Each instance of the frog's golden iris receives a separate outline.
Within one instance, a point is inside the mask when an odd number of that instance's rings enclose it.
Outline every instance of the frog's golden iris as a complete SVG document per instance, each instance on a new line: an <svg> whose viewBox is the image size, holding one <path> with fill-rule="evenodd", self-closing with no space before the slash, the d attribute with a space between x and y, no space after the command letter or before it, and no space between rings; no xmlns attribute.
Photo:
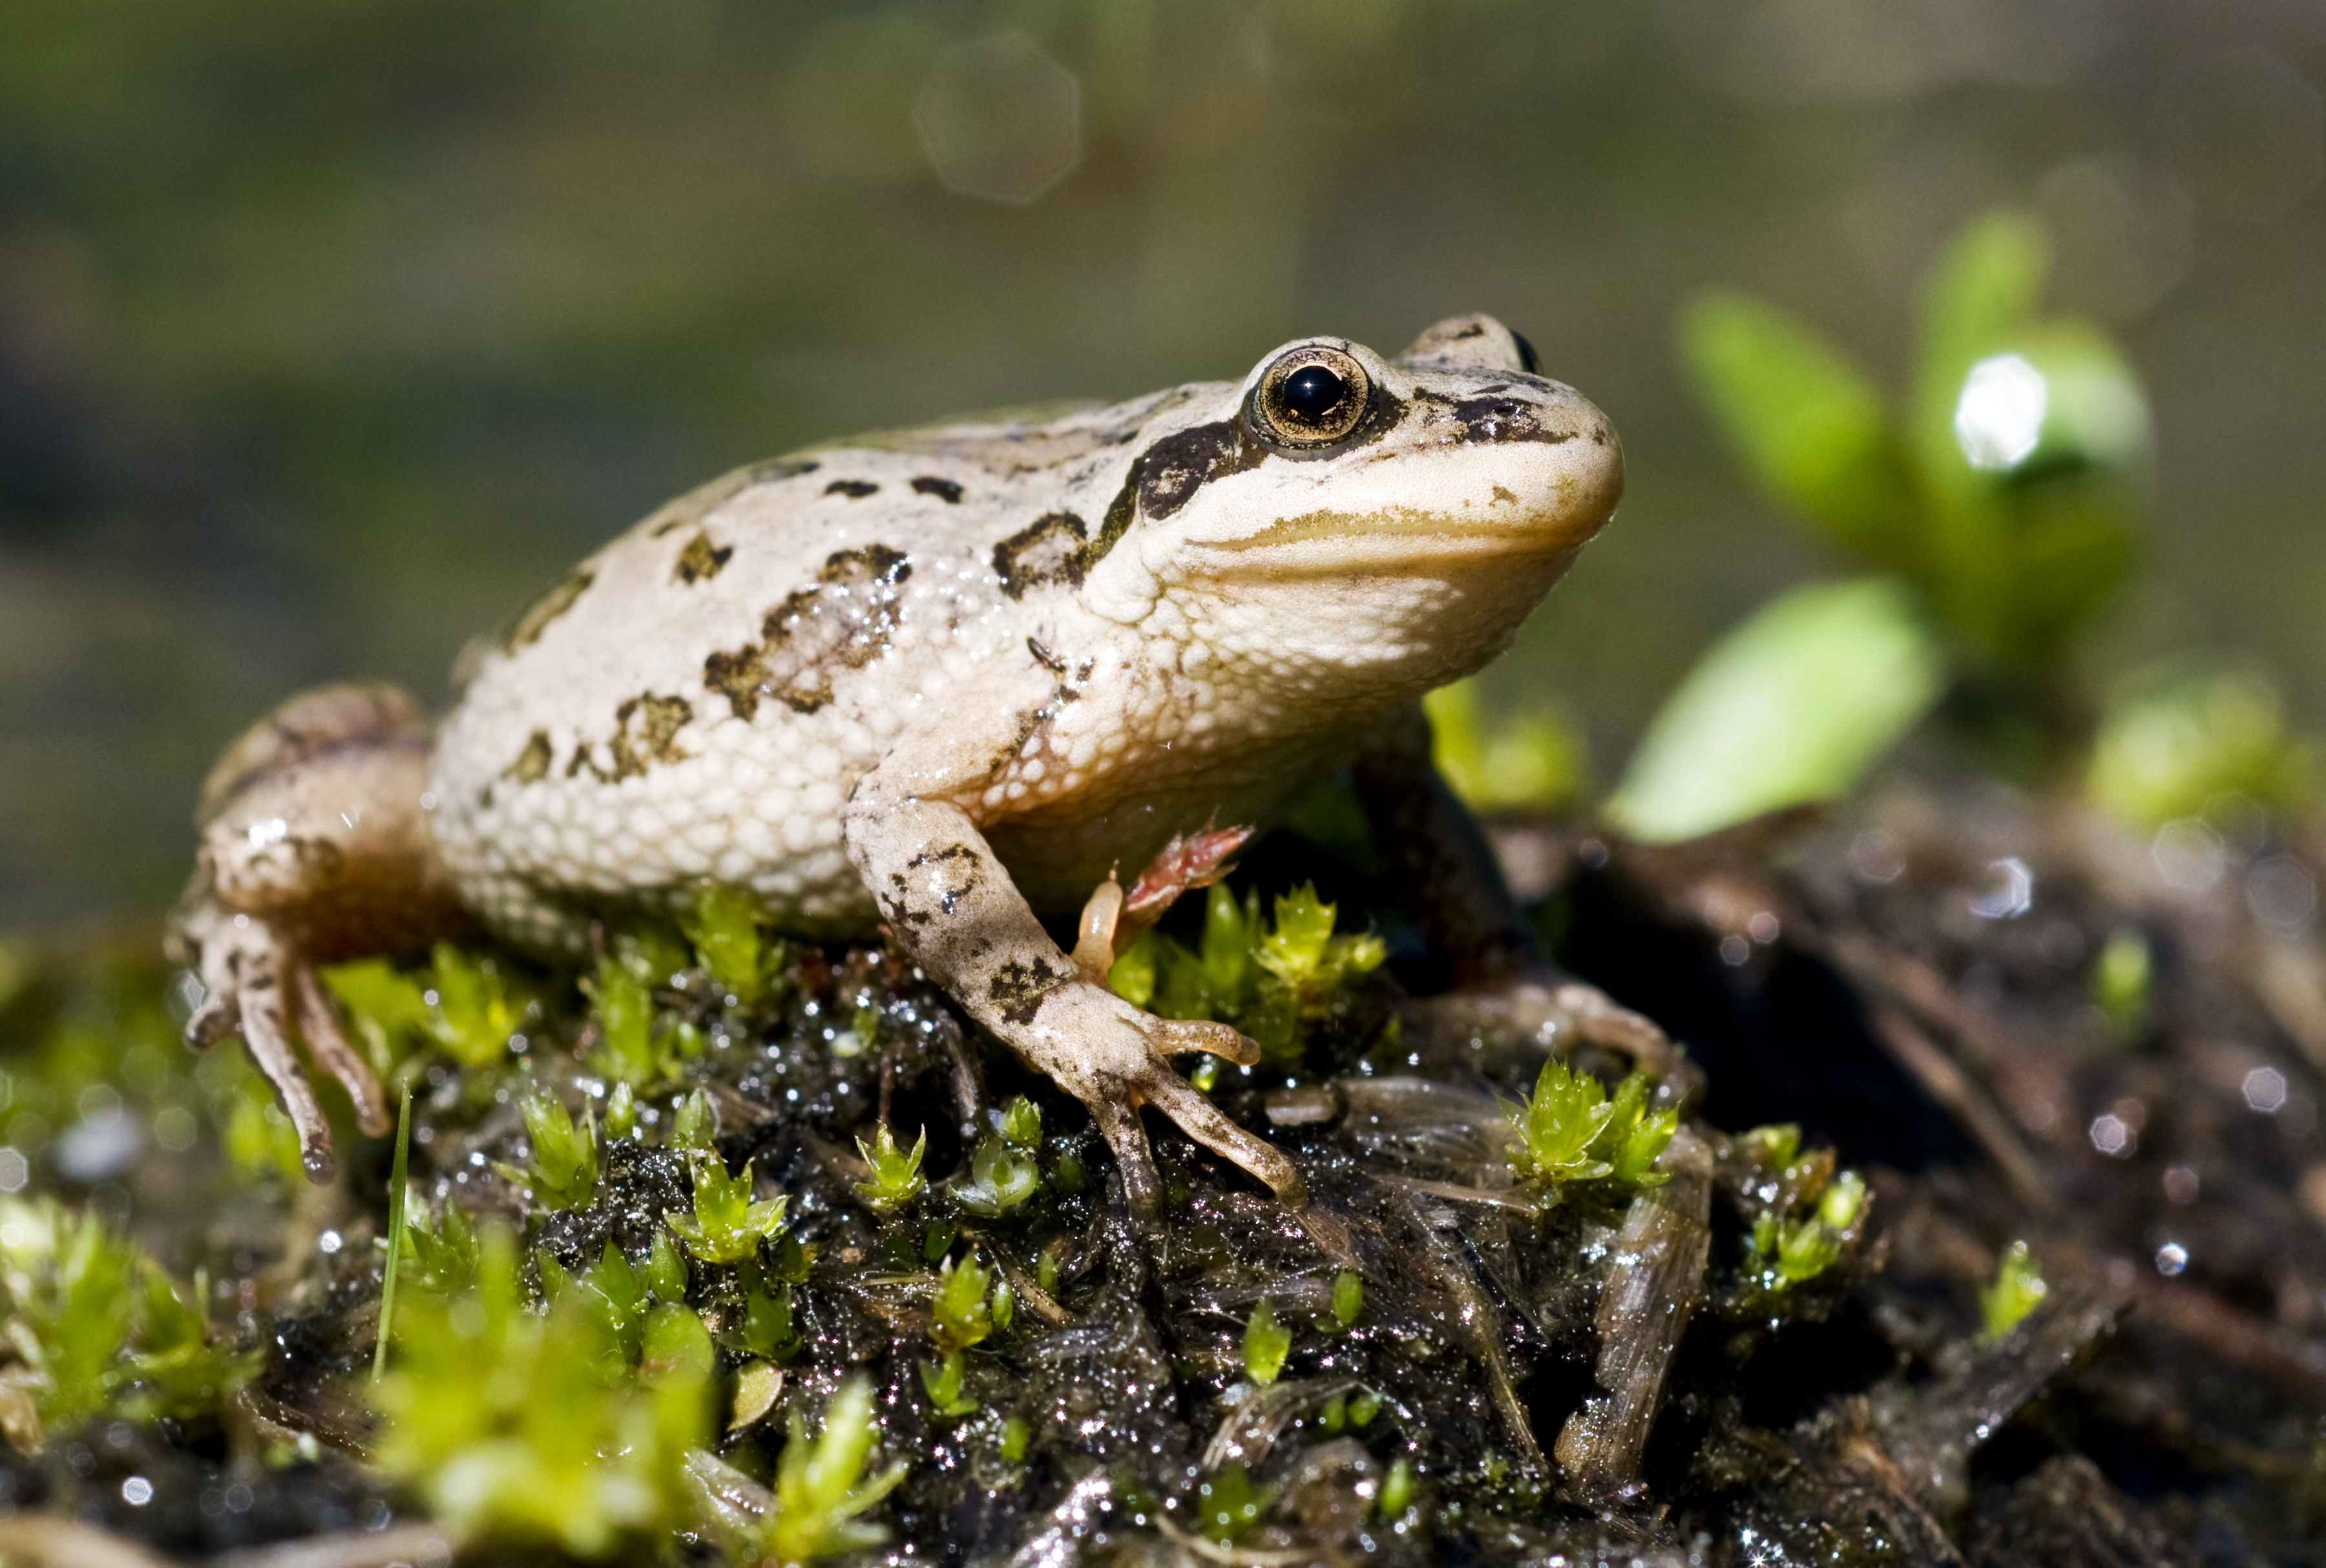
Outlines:
<svg viewBox="0 0 2326 1568"><path fill-rule="evenodd" d="M1252 398L1253 423L1261 436L1280 445L1293 447L1320 446L1340 441L1354 430L1368 408L1372 385L1363 366L1354 357L1328 346L1312 344L1282 354L1262 375Z"/></svg>

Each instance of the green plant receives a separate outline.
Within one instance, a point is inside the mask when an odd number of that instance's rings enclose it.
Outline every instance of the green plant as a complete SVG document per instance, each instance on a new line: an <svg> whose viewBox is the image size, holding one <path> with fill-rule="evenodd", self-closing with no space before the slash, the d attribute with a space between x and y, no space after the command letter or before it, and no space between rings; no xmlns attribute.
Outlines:
<svg viewBox="0 0 2326 1568"><path fill-rule="evenodd" d="M591 1061L609 1078L642 1092L665 1085L676 1077L684 1058L701 1046L683 1021L662 1014L653 1000L656 988L671 984L686 968L687 954L662 932L648 926L614 937L582 988L591 999L595 1040L589 1053Z"/></svg>
<svg viewBox="0 0 2326 1568"><path fill-rule="evenodd" d="M634 1369L621 1334L630 1297L614 1312L611 1293L588 1293L569 1283L554 1289L544 1312L526 1305L513 1235L497 1226L479 1233L473 1284L414 1291L398 1317L389 1370L373 1389L385 1424L375 1453L382 1470L412 1484L435 1516L475 1536L553 1544L580 1556L607 1556L672 1526L680 1513L684 1453L711 1436L711 1348L698 1319L683 1306L655 1307L638 1337L639 1359Z"/></svg>
<svg viewBox="0 0 2326 1568"><path fill-rule="evenodd" d="M1565 716L1540 710L1519 713L1498 725L1488 725L1477 680L1461 681L1431 691L1423 699L1432 734L1432 759L1441 775L1467 805L1479 812L1553 812L1570 806L1582 795L1587 780L1587 756L1581 732Z"/></svg>
<svg viewBox="0 0 2326 1568"><path fill-rule="evenodd" d="M507 1064L510 1037L520 1031L537 1005L528 994L510 983L498 959L487 954L473 955L451 943L438 942L426 967L412 971L396 970L386 959L369 959L323 970L321 977L347 1008L356 1034L377 1071L386 1075L414 1050L432 1047L459 1066L479 1072Z"/></svg>
<svg viewBox="0 0 2326 1568"><path fill-rule="evenodd" d="M954 1202L971 1213L986 1218L995 1218L1031 1198L1040 1186L1040 1171L1035 1157L1013 1146L1008 1138L997 1133L981 1139L972 1155L970 1174L955 1177L947 1188Z"/></svg>
<svg viewBox="0 0 2326 1568"><path fill-rule="evenodd" d="M939 1415L952 1416L965 1415L978 1408L978 1402L964 1394L965 1351L991 1336L996 1327L994 1306L988 1301L988 1290L995 1276L972 1256L957 1260L947 1258L939 1269L937 1287L932 1301L931 1341L941 1355L938 1363L922 1362L919 1369L924 1386Z"/></svg>
<svg viewBox="0 0 2326 1568"><path fill-rule="evenodd" d="M1633 1191L1655 1186L1668 1178L1651 1168L1678 1128L1678 1110L1648 1111L1651 1082L1642 1073L1627 1076L1612 1099L1596 1076L1552 1057L1545 1061L1531 1095L1504 1108L1515 1137L1510 1156L1514 1174L1550 1195L1562 1183L1610 1178Z"/></svg>
<svg viewBox="0 0 2326 1568"><path fill-rule="evenodd" d="M730 1175L716 1155L697 1155L693 1164L693 1216L665 1215L665 1222L697 1259L711 1264L732 1264L757 1257L760 1243L774 1237L782 1225L788 1201L784 1195L767 1201L752 1201L753 1176L748 1162L742 1170Z"/></svg>
<svg viewBox="0 0 2326 1568"><path fill-rule="evenodd" d="M2093 803L2126 825L2146 832L2172 819L2196 817L2228 796L2285 815L2300 815L2317 800L2320 764L2317 747L2293 734L2275 686L2256 672L2182 659L2144 670L2126 682L2104 709L2086 781Z"/></svg>
<svg viewBox="0 0 2326 1568"><path fill-rule="evenodd" d="M715 983L744 1007L754 1007L769 994L789 960L789 948L780 942L768 942L759 926L763 913L758 898L744 888L706 884L679 923L701 965Z"/></svg>
<svg viewBox="0 0 2326 1568"><path fill-rule="evenodd" d="M1378 969L1387 957L1386 944L1375 934L1335 935L1335 906L1320 901L1310 885L1275 899L1272 925L1263 923L1257 890L1240 902L1223 884L1214 884L1207 895L1204 931L1195 951L1153 930L1141 933L1109 974L1116 993L1168 1018L1215 1020L1233 1024L1261 1044L1265 1061L1279 1066L1294 1063L1309 1028L1330 1015L1348 983Z"/></svg>
<svg viewBox="0 0 2326 1568"><path fill-rule="evenodd" d="M546 1208L563 1209L585 1205L594 1197L600 1176L599 1142L593 1109L585 1105L582 1118L576 1122L555 1095L539 1083L532 1083L521 1102L521 1112L533 1151L530 1172L516 1173Z"/></svg>
<svg viewBox="0 0 2326 1568"><path fill-rule="evenodd" d="M877 1213L885 1216L899 1212L919 1198L928 1186L921 1168L926 1147L926 1133L925 1128L909 1152L899 1148L889 1126L884 1121L876 1129L874 1140L868 1145L861 1137L857 1141L859 1152L871 1168L871 1180L855 1185L856 1194Z"/></svg>
<svg viewBox="0 0 2326 1568"><path fill-rule="evenodd" d="M1242 1362L1247 1377L1256 1385L1264 1387L1273 1383L1280 1375L1292 1342L1292 1331L1277 1318L1269 1298L1261 1296L1249 1316L1242 1339Z"/></svg>
<svg viewBox="0 0 2326 1568"><path fill-rule="evenodd" d="M1255 1526L1275 1497L1278 1489L1273 1484L1253 1485L1244 1465L1235 1461L1199 1481L1196 1497L1196 1526L1200 1534L1221 1547L1233 1547Z"/></svg>
<svg viewBox="0 0 2326 1568"><path fill-rule="evenodd" d="M6 1311L5 1339L19 1365L0 1375L0 1382L27 1394L38 1424L51 1427L107 1413L139 1420L212 1413L256 1372L260 1356L210 1344L199 1298L191 1305L164 1271L131 1241L95 1217L62 1209L51 1201L0 1196L0 1300ZM10 1438L37 1443L40 1433L11 1430Z"/></svg>
<svg viewBox="0 0 2326 1568"><path fill-rule="evenodd" d="M2090 978L2091 998L2117 1040L2129 1041L2145 1026L2150 1012L2153 979L2153 958L2146 938L2135 928L2125 927L2110 932L2102 946Z"/></svg>
<svg viewBox="0 0 2326 1568"><path fill-rule="evenodd" d="M1336 1274L1331 1297L1331 1311L1335 1326L1344 1331L1354 1326L1362 1313L1363 1307L1363 1294L1362 1278L1355 1271L1344 1269Z"/></svg>
<svg viewBox="0 0 2326 1568"><path fill-rule="evenodd" d="M1996 1277L1978 1293L1984 1331L1987 1340L1998 1340L2011 1332L2047 1295L2049 1289L2039 1265L2024 1240L2014 1240L1998 1257Z"/></svg>
<svg viewBox="0 0 2326 1568"><path fill-rule="evenodd" d="M852 1377L824 1404L821 1433L812 1440L797 1410L789 1416L787 1442L778 1461L772 1507L749 1539L752 1561L761 1568L785 1568L879 1545L886 1533L860 1520L904 1479L909 1468L899 1460L867 1481L863 1475L879 1432L871 1418L872 1396L868 1382Z"/></svg>
<svg viewBox="0 0 2326 1568"><path fill-rule="evenodd" d="M1754 1219L1749 1239L1754 1276L1763 1288L1778 1292L1817 1277L1837 1263L1861 1234L1867 1190L1864 1179L1847 1169L1836 1174L1818 1190L1813 1207L1799 1214L1782 1205L1766 1208Z"/></svg>

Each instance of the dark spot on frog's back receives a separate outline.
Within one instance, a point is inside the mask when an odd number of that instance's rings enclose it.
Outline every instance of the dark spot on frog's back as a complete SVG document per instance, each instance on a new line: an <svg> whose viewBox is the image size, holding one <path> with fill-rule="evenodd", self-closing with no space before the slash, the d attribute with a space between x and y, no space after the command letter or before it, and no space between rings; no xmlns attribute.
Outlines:
<svg viewBox="0 0 2326 1568"><path fill-rule="evenodd" d="M1076 977L1072 970L1053 970L1038 958L1030 964L1014 959L1004 962L997 970L989 987L989 998L1005 1021L1020 1026L1032 1023L1037 1015L1043 999L1052 990Z"/></svg>
<svg viewBox="0 0 2326 1568"><path fill-rule="evenodd" d="M1250 437L1241 418L1197 426L1158 440L1142 454L1137 476L1139 509L1149 518L1165 518L1177 510L1205 483L1254 468L1269 455L1269 449Z"/></svg>
<svg viewBox="0 0 2326 1568"><path fill-rule="evenodd" d="M594 581L594 575L586 570L572 572L535 600L510 626L501 643L506 653L535 642L550 624L567 612Z"/></svg>
<svg viewBox="0 0 2326 1568"><path fill-rule="evenodd" d="M772 698L802 713L813 713L832 701L835 672L862 668L882 654L902 617L901 587L913 570L906 554L884 544L874 543L829 555L814 585L794 591L763 617L759 643L711 654L703 663L705 686L726 696L735 715L748 722L755 719L761 699Z"/></svg>
<svg viewBox="0 0 2326 1568"><path fill-rule="evenodd" d="M876 494L880 487L874 481L844 479L833 481L825 487L824 495L839 495L852 499L861 499Z"/></svg>
<svg viewBox="0 0 2326 1568"><path fill-rule="evenodd" d="M936 496L947 504L958 504L963 494L963 487L954 481L933 476L923 476L913 478L909 487L916 493Z"/></svg>
<svg viewBox="0 0 2326 1568"><path fill-rule="evenodd" d="M1084 549L1088 533L1084 521L1072 512L1051 512L995 545L992 561L1003 590L1010 598L1020 598L1030 589L1061 581L1079 587L1086 569Z"/></svg>
<svg viewBox="0 0 2326 1568"><path fill-rule="evenodd" d="M531 734L525 747L517 757L499 776L522 785L533 784L545 777L549 772L553 762L552 746L545 730L536 728Z"/></svg>
<svg viewBox="0 0 2326 1568"><path fill-rule="evenodd" d="M679 554L674 571L675 580L689 585L716 577L733 555L734 546L713 546L706 533L697 533Z"/></svg>

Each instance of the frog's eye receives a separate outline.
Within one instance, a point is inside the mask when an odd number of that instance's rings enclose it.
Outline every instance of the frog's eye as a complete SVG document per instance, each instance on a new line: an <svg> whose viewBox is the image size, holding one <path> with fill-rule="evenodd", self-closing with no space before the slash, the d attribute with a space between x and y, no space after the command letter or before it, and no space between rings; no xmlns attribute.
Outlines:
<svg viewBox="0 0 2326 1568"><path fill-rule="evenodd" d="M1371 397L1371 382L1362 365L1353 356L1326 346L1308 346L1285 352L1264 370L1253 397L1253 422L1262 435L1282 445L1305 447L1328 444L1347 436L1362 420Z"/></svg>

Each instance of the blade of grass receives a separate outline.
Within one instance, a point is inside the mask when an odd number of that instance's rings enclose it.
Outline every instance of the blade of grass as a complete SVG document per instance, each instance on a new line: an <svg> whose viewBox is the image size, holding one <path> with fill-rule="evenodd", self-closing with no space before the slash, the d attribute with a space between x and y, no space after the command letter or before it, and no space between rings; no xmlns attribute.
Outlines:
<svg viewBox="0 0 2326 1568"><path fill-rule="evenodd" d="M387 1245L372 1377L375 1382L382 1376L389 1341L398 1266L404 1248L406 1202L411 1100L411 1089L407 1087L401 1099L391 1180Z"/></svg>

